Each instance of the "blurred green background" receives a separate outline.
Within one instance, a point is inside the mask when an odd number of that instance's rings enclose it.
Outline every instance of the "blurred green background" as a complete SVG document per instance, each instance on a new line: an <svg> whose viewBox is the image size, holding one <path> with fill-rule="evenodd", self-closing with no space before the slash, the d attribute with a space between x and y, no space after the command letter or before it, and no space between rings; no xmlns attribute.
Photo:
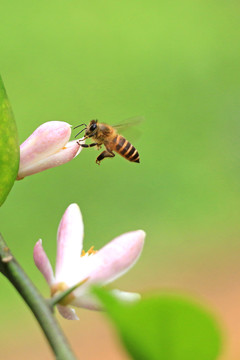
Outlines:
<svg viewBox="0 0 240 360"><path fill-rule="evenodd" d="M96 118L112 125L130 117L142 115L146 120L138 127L142 134L137 140L129 138L140 152L141 164L132 164L119 156L105 160L99 167L94 163L98 153L95 149L86 149L72 162L17 182L0 211L0 229L11 249L39 289L47 296L49 292L41 275L34 267L32 253L35 242L40 238L54 265L57 227L64 211L71 202L80 204L85 224L85 250L94 245L99 248L114 237L124 232L141 228L147 232L146 245L140 261L127 275L116 282L116 287L134 291L148 292L158 288L175 290L195 296L212 309L220 320L228 338L224 358L233 359L239 354L240 322L239 298L240 258L240 149L239 145L240 115L240 30L239 26L240 6L238 1L153 1L126 0L122 1L45 1L1 1L0 10L2 15L0 25L1 72L15 115L21 144L41 123L52 120L62 120L74 125ZM41 333L23 302L4 278L0 276L1 292L1 356L5 359L19 358L52 359L51 355ZM85 359L129 359L102 314L79 310L80 322L60 321L78 355Z"/></svg>

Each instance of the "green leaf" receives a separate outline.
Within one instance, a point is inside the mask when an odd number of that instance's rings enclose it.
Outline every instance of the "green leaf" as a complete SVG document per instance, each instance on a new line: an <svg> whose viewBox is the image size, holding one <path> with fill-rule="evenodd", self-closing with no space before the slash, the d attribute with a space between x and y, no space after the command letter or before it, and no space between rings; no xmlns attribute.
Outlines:
<svg viewBox="0 0 240 360"><path fill-rule="evenodd" d="M117 329L122 340L133 359L142 360L210 360L217 359L221 346L221 339L220 332L216 323L211 314L203 308L190 300L179 296L169 295L158 295L147 298L134 304L128 305L121 303L103 289L94 289L94 292L103 304Z"/></svg>
<svg viewBox="0 0 240 360"><path fill-rule="evenodd" d="M19 163L19 146L18 141L17 130L16 125L11 107L1 78L0 76L0 206L2 205L11 189L13 185L17 175Z"/></svg>

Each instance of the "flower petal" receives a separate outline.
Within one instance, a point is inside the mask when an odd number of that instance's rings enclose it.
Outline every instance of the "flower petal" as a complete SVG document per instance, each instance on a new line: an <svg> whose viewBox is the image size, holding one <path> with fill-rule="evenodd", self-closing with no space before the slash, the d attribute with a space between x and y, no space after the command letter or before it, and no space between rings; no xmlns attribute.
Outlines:
<svg viewBox="0 0 240 360"><path fill-rule="evenodd" d="M54 283L54 277L52 267L46 254L42 246L42 241L41 239L35 244L33 255L34 261L36 265L41 272L45 278L47 282L50 286Z"/></svg>
<svg viewBox="0 0 240 360"><path fill-rule="evenodd" d="M90 283L95 283L106 284L121 276L133 266L140 256L144 244L145 232L140 230L123 234L116 238L106 245L93 256L89 256L81 270L81 274L79 274L79 281L89 278L87 282L74 291L75 296L81 296L86 290Z"/></svg>
<svg viewBox="0 0 240 360"><path fill-rule="evenodd" d="M73 305L77 307L85 308L91 310L102 310L103 308L100 301L93 295L88 293L88 291L86 291L84 295L75 298L71 303ZM116 289L110 291L111 294L116 298L122 302L127 303L132 303L137 301L141 298L140 294L136 293L126 292Z"/></svg>
<svg viewBox="0 0 240 360"><path fill-rule="evenodd" d="M79 319L74 309L70 308L71 307L63 306L58 304L57 307L59 312L65 319L70 320L79 320Z"/></svg>
<svg viewBox="0 0 240 360"><path fill-rule="evenodd" d="M115 289L111 291L111 294L115 297L121 301L125 303L130 303L135 302L141 299L141 295L137 293L127 292L116 289Z"/></svg>
<svg viewBox="0 0 240 360"><path fill-rule="evenodd" d="M71 127L68 123L60 121L51 121L43 124L36 129L30 137L25 140L25 141L20 147L21 154L20 165L25 167L32 163L40 160L53 154L63 147L68 141L70 137L71 133Z"/></svg>
<svg viewBox="0 0 240 360"><path fill-rule="evenodd" d="M77 141L70 142L68 143L71 133L71 127L68 123L59 121L52 121L43 124L35 130L33 134L20 146L20 165L17 179L21 179L24 177L52 167L60 165L70 160L76 156L80 149L80 146Z"/></svg>
<svg viewBox="0 0 240 360"><path fill-rule="evenodd" d="M18 176L18 180L30 175L36 174L37 173L51 168L56 167L68 162L74 158L79 154L82 149L77 142L78 141L73 141L69 143L65 145L65 147L61 149L56 153L42 160L37 162L26 168L19 171Z"/></svg>
<svg viewBox="0 0 240 360"><path fill-rule="evenodd" d="M87 292L85 292L84 295L77 297L71 302L72 305L77 307L86 308L86 309L99 311L103 309L103 307L100 302L95 295L91 294L90 294Z"/></svg>
<svg viewBox="0 0 240 360"><path fill-rule="evenodd" d="M64 214L60 223L58 231L57 240L57 249L56 270L55 274L56 278L56 282L64 282L69 284L69 280L74 276L79 266L81 251L82 251L83 233L84 230L81 212L77 204L71 204L67 209Z"/></svg>

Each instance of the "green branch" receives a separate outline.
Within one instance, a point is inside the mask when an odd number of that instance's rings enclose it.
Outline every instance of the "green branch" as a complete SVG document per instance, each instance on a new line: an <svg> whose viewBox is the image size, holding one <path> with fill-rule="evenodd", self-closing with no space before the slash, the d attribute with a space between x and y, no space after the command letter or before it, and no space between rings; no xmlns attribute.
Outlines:
<svg viewBox="0 0 240 360"><path fill-rule="evenodd" d="M71 349L54 316L53 317L52 309L47 302L41 295L24 272L23 270L14 258L6 244L1 234L0 235L0 271L12 284L28 305L35 316L47 339L55 355L58 360L76 360L76 358L73 354Z"/></svg>

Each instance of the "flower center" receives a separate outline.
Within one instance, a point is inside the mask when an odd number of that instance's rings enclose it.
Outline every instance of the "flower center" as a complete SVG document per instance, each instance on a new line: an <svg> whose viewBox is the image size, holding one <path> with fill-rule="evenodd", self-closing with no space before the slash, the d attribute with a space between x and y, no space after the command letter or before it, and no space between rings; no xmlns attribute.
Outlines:
<svg viewBox="0 0 240 360"><path fill-rule="evenodd" d="M52 297L57 294L67 290L69 288L66 283L62 282L55 284L51 286L51 297ZM60 305L64 305L65 306L72 302L72 301L75 297L72 292L71 293L67 295L60 301L59 302Z"/></svg>
<svg viewBox="0 0 240 360"><path fill-rule="evenodd" d="M81 255L79 256L83 257L87 255L87 256L91 255L95 255L93 254L97 253L98 250L94 250L94 246L91 246L89 250L88 250L86 253L83 249Z"/></svg>

